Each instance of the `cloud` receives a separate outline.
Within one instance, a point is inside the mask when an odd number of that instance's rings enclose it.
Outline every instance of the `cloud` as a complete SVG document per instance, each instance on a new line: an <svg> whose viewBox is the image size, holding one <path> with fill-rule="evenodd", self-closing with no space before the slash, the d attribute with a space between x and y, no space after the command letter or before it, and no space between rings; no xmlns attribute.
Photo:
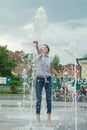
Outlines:
<svg viewBox="0 0 87 130"><path fill-rule="evenodd" d="M64 50L69 47L70 44L74 41L75 41L78 47L78 55L76 55L80 57L83 54L87 52L87 19L77 19L79 20L65 21L66 22L49 23L49 26L42 32L40 44L46 43L50 46L51 50L50 54L53 56L56 54L59 55L61 63L63 64L67 63L72 62L72 57L71 57L67 54L66 54ZM6 34L1 35L0 38L0 44L7 45L8 47L8 49L15 50L24 50L25 52L29 52L29 47L33 45L31 43L34 39L34 29L33 24L34 23L30 22L29 23L21 25L17 28L14 29L10 32Z"/></svg>
<svg viewBox="0 0 87 130"><path fill-rule="evenodd" d="M32 29L33 29L33 24L31 23L29 23L23 26L23 28L27 30Z"/></svg>
<svg viewBox="0 0 87 130"><path fill-rule="evenodd" d="M11 35L3 35L1 36L0 37L0 45L6 46L7 44L7 48L10 50L14 50L12 51L19 50L23 49L21 45L18 40L14 39L12 39Z"/></svg>
<svg viewBox="0 0 87 130"><path fill-rule="evenodd" d="M77 57L81 57L84 52L86 55L87 51L87 43L86 45L87 41L87 19L79 19L81 20L76 20L68 21L60 23L53 23L49 25L49 27L48 32L47 30L45 34L44 32L44 38L42 39L46 40L51 47L51 54L53 55L58 54L61 60L60 59L61 63L63 63L74 62L76 61L73 61L71 56L65 53L64 50L69 47L71 43L76 42L77 47L76 51ZM46 38L48 39L45 39Z"/></svg>

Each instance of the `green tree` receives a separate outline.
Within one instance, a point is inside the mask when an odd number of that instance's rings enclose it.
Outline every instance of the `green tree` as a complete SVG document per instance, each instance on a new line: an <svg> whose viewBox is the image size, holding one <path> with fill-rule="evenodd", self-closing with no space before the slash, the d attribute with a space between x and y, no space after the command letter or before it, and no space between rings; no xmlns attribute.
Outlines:
<svg viewBox="0 0 87 130"><path fill-rule="evenodd" d="M0 44L0 76L11 76L11 72L16 66L16 60L14 58L10 58L8 54L7 46L1 46Z"/></svg>
<svg viewBox="0 0 87 130"><path fill-rule="evenodd" d="M53 59L53 66L54 68L57 72L61 71L62 67L62 65L60 63L60 59L58 55L55 55Z"/></svg>
<svg viewBox="0 0 87 130"><path fill-rule="evenodd" d="M14 94L18 93L19 91L19 89L17 87L21 85L21 82L19 81L13 80L9 82L10 88L11 93Z"/></svg>

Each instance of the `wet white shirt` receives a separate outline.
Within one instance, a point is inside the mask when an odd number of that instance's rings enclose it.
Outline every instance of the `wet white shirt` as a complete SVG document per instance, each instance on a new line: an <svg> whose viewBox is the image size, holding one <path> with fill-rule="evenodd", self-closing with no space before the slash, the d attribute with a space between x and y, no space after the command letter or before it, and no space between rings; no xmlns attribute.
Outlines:
<svg viewBox="0 0 87 130"><path fill-rule="evenodd" d="M51 76L51 73L50 66L52 62L52 57L51 57L47 55L42 55L41 58L38 59L37 63L37 67L36 74L37 76L41 75L42 76L47 77Z"/></svg>

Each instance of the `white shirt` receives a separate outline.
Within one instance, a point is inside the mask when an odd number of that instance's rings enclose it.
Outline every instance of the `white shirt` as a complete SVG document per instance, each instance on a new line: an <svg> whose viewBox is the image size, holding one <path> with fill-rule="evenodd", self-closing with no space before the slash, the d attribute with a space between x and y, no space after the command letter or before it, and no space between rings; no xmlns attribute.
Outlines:
<svg viewBox="0 0 87 130"><path fill-rule="evenodd" d="M52 57L48 56L49 55L45 55L41 54L43 55L38 59L37 63L37 67L36 74L37 76L41 75L42 76L47 77L51 76L51 73L50 66L52 62Z"/></svg>

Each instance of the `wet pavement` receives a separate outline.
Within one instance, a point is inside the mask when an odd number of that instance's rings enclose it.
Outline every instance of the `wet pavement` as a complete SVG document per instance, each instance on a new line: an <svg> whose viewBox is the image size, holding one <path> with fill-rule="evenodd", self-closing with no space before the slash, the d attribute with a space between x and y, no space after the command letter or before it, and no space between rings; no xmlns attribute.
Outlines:
<svg viewBox="0 0 87 130"><path fill-rule="evenodd" d="M41 123L39 127L36 126L35 109L35 100L33 100L32 105L31 107L31 102L29 97L23 97L16 95L12 96L14 95L7 96L9 95L0 95L0 130L36 130L86 130L87 128L87 103L81 102L77 103L75 107L75 104L72 102L56 102L52 101L52 124L49 128L47 125L47 121L46 106L44 105L42 106L41 117Z"/></svg>

